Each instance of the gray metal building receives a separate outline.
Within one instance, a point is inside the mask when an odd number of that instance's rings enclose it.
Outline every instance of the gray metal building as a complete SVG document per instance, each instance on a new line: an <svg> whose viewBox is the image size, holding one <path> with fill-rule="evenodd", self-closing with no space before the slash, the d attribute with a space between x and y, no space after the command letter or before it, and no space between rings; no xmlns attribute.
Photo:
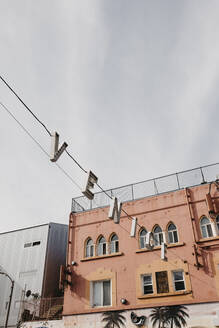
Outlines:
<svg viewBox="0 0 219 328"><path fill-rule="evenodd" d="M58 287L59 281L59 269L61 264L65 264L67 242L68 226L63 224L51 223L3 233L0 233L0 271L5 272L15 281L15 285L13 295L8 326L16 326L18 319L21 305L22 295L24 295L24 291L30 290L34 293L38 293L42 298L51 297L56 297L60 295ZM0 275L0 327L4 326L7 310L11 286L10 280L5 275Z"/></svg>

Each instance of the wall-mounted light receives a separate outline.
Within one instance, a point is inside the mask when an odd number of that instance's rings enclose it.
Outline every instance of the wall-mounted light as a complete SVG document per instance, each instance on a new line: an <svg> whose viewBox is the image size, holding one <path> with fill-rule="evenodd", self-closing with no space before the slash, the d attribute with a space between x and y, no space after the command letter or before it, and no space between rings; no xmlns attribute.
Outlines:
<svg viewBox="0 0 219 328"><path fill-rule="evenodd" d="M126 303L127 305L127 300L125 298L121 298L120 302L125 305Z"/></svg>
<svg viewBox="0 0 219 328"><path fill-rule="evenodd" d="M71 265L72 263L72 266L74 266L78 264L74 261L72 261Z"/></svg>

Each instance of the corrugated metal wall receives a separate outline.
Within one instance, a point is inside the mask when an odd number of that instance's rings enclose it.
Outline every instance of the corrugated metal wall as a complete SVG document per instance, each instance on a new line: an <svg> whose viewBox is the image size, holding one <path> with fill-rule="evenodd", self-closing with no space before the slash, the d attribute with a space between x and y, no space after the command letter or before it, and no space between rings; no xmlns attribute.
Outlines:
<svg viewBox="0 0 219 328"><path fill-rule="evenodd" d="M43 277L44 273L44 266L46 255L47 244L49 225L43 225L41 226L35 227L2 234L0 234L0 265L2 270L8 273L13 280L15 280L15 285L11 307L9 322L9 325L14 325L17 321L22 291L25 287L27 291L29 288L32 292L41 294L42 290ZM3 275L0 275L0 326L4 325L9 297L11 283L8 278ZM36 245L32 244L35 242L41 242ZM26 243L28 247L24 247Z"/></svg>
<svg viewBox="0 0 219 328"><path fill-rule="evenodd" d="M22 291L30 289L34 293L38 293L43 297L52 297L59 296L58 284L59 280L59 269L61 264L65 264L67 243L68 226L62 224L50 223L43 225L1 234L0 235L0 267L1 271L7 272L15 282L15 285L11 307L10 315L8 324L13 326L17 323L21 301ZM6 315L11 283L7 277L0 275L0 327L4 326Z"/></svg>

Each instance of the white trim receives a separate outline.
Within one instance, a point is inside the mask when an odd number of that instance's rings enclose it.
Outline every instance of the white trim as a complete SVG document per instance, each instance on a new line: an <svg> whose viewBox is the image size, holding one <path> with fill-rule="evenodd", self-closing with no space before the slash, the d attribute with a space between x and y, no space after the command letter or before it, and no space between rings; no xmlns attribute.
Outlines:
<svg viewBox="0 0 219 328"><path fill-rule="evenodd" d="M147 274L142 274L141 277L142 295L149 295L154 294L154 288L153 281L153 277L152 273L145 273ZM144 286L152 286L152 293L144 293ZM151 278L151 284L144 284L144 277L146 276L150 276Z"/></svg>
<svg viewBox="0 0 219 328"><path fill-rule="evenodd" d="M90 282L90 305L95 308L100 307L107 307L112 306L112 286L111 279L106 279L102 280L95 280ZM103 290L103 282L105 282L106 281L110 283L110 304L104 305L103 304L104 297ZM94 284L96 283L101 283L100 295L101 301L101 305L95 305L94 302Z"/></svg>
<svg viewBox="0 0 219 328"><path fill-rule="evenodd" d="M180 290L181 291L186 290L186 285L184 275L184 271L182 270L172 270L172 275L173 285L174 291L177 291L175 292L179 291L179 290L176 290L175 284L177 282L182 282L183 280L184 284L184 289L180 289ZM182 280L178 280L176 281L174 277L174 273L178 273L176 272L182 272L182 276L183 278Z"/></svg>

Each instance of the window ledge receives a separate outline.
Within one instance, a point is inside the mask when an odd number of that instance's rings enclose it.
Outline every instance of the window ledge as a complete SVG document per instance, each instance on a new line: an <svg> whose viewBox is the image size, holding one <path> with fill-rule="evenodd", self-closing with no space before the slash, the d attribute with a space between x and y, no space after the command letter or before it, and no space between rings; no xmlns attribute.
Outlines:
<svg viewBox="0 0 219 328"><path fill-rule="evenodd" d="M167 293L157 294L151 294L139 296L136 298L141 299L145 299L156 298L165 297L174 296L185 295L190 294L193 292L190 290L186 291L182 291L176 292Z"/></svg>
<svg viewBox="0 0 219 328"><path fill-rule="evenodd" d="M121 256L125 254L122 252L118 252L116 253L109 254L98 256L96 256L84 258L80 260L82 262L96 260L105 258L109 258L117 256Z"/></svg>
<svg viewBox="0 0 219 328"><path fill-rule="evenodd" d="M198 243L202 243L216 240L219 240L219 236L215 236L213 237L203 238L196 242Z"/></svg>
<svg viewBox="0 0 219 328"><path fill-rule="evenodd" d="M147 248L137 250L136 253L149 252L156 250L160 250L161 248L161 246L156 246L151 250L145 249ZM168 244L167 243L167 248L170 248L183 246L186 244L183 242L178 242L180 243Z"/></svg>

